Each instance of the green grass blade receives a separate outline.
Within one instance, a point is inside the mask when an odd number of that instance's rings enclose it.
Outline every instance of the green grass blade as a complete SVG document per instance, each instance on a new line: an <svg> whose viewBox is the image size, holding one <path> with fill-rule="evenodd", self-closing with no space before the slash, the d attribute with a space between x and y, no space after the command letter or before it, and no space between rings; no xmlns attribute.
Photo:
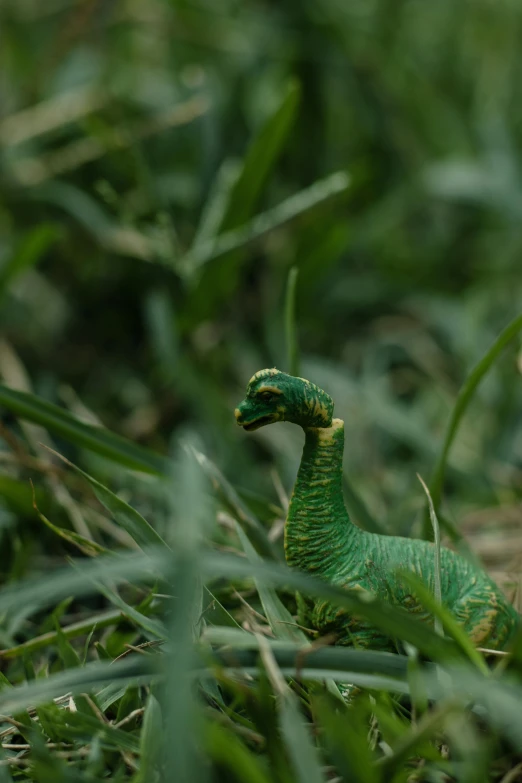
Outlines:
<svg viewBox="0 0 522 783"><path fill-rule="evenodd" d="M299 85L295 82L290 84L278 107L268 119L250 145L244 161L243 167L235 185L232 189L227 209L220 228L221 232L230 230L244 223L252 213L266 180L273 168L284 145L296 116L299 105L301 91Z"/></svg>
<svg viewBox="0 0 522 783"><path fill-rule="evenodd" d="M292 766L294 770L298 783L324 783L324 778L322 773L316 748L300 714L296 697L285 682L270 648L265 638L258 636L261 657L275 693L278 697L279 714L281 730Z"/></svg>
<svg viewBox="0 0 522 783"><path fill-rule="evenodd" d="M61 229L57 224L47 223L41 223L26 234L20 245L7 262L0 266L0 302L8 287L14 279L36 264L53 244L61 237Z"/></svg>
<svg viewBox="0 0 522 783"><path fill-rule="evenodd" d="M58 536L79 549L84 554L90 557L94 557L107 552L103 547L92 540L70 530L65 529L55 525L37 509L36 501L33 502L34 507L41 521Z"/></svg>
<svg viewBox="0 0 522 783"><path fill-rule="evenodd" d="M482 655L474 646L464 630L456 621L451 613L433 596L431 592L421 581L417 576L407 570L400 571L400 578L410 585L422 604L437 618L446 632L459 646L466 655L476 666L482 673L487 674L488 670L487 666Z"/></svg>
<svg viewBox="0 0 522 783"><path fill-rule="evenodd" d="M150 638L161 640L166 639L166 629L163 623L145 615L124 601L117 592L109 588L99 581L95 583L96 589L121 611L122 616L126 617L134 623L138 627L143 629Z"/></svg>
<svg viewBox="0 0 522 783"><path fill-rule="evenodd" d="M15 715L25 709L47 703L69 692L74 694L88 692L101 687L108 683L118 682L122 685L137 682L144 684L158 680L160 673L158 662L149 657L138 655L130 655L118 663L97 662L89 663L84 667L67 670L11 688L0 693L0 715Z"/></svg>
<svg viewBox="0 0 522 783"><path fill-rule="evenodd" d="M426 713L416 726L402 738L398 742L392 749L391 755L381 758L377 764L384 773L389 780L393 775L407 759L415 755L418 748L428 741L435 740L449 717L462 710L464 706L457 700L439 704L432 712Z"/></svg>
<svg viewBox="0 0 522 783"><path fill-rule="evenodd" d="M56 644L60 656L64 665L64 668L75 668L81 665L81 662L78 654L62 631L57 620L55 618L55 625L57 636Z"/></svg>
<svg viewBox="0 0 522 783"><path fill-rule="evenodd" d="M173 596L168 626L169 650L166 656L166 670L167 674L164 691L165 735L163 754L169 774L175 780L199 781L204 779L204 767L196 742L199 713L191 676L195 661L195 640L199 635L202 605L202 585L200 547L207 520L207 499L202 475L194 455L194 449L180 449L175 471L180 490L171 496L171 505L175 523L172 533L172 544L177 557L172 559L171 588Z"/></svg>
<svg viewBox="0 0 522 783"><path fill-rule="evenodd" d="M120 611L110 610L61 628L62 634L68 639L70 639L87 634L94 629L100 629L117 624L121 619L122 615ZM23 643L7 649L0 650L0 660L7 660L23 656L37 651L56 643L57 639L57 634L54 630L32 638Z"/></svg>
<svg viewBox="0 0 522 783"><path fill-rule="evenodd" d="M197 563L209 577L255 577L266 585L291 587L301 592L325 598L348 610L364 617L391 635L408 641L426 654L436 659L454 657L458 649L453 643L436 635L431 629L399 608L387 605L376 599L345 590L308 575L291 570L281 564L264 561L251 562L228 553L200 552ZM163 570L167 561L166 554L154 552L125 554L114 557L101 556L85 563L78 563L74 569L65 569L38 579L27 580L0 590L0 612L16 609L20 605L39 607L72 595L86 594L93 591L93 581L132 579L154 581Z"/></svg>
<svg viewBox="0 0 522 783"><path fill-rule="evenodd" d="M246 529L260 551L265 555L275 559L277 555L274 547L268 538L267 532L260 522L243 502L236 491L213 462L199 450L194 450L194 454L199 464L212 483L214 489L218 491L221 498L234 516Z"/></svg>
<svg viewBox="0 0 522 783"><path fill-rule="evenodd" d="M126 553L115 556L100 556L94 559L75 562L75 568L68 567L57 570L42 577L26 579L0 589L0 613L15 610L21 606L38 608L55 603L71 595L78 597L95 592L94 581L110 578L114 583L131 579L134 583L141 581L155 582L164 570L167 561L164 553L156 551Z"/></svg>
<svg viewBox="0 0 522 783"><path fill-rule="evenodd" d="M322 773L317 752L311 737L297 706L297 699L289 689L286 695L282 698L280 706L280 721L281 729L293 768L296 774L296 780L300 783L324 783L325 779Z"/></svg>
<svg viewBox="0 0 522 783"><path fill-rule="evenodd" d="M434 538L434 594L436 602L440 605L442 604L441 569L441 550L440 530L438 521L429 489L419 474L417 472L417 476L427 497ZM435 615L435 629L438 634L443 636L443 628L439 617Z"/></svg>
<svg viewBox="0 0 522 783"><path fill-rule="evenodd" d="M160 757L161 745L161 740L163 732L163 724L161 707L158 701L152 693L148 698L144 713L142 730L140 740L140 770L137 778L136 783L146 783L154 779L154 775L157 768Z"/></svg>
<svg viewBox="0 0 522 783"><path fill-rule="evenodd" d="M213 239L202 242L192 249L177 262L180 273L190 276L201 267L231 252L242 248L271 232L343 193L349 188L350 180L345 172L339 171L315 183L290 197L275 207L260 214L237 229L227 231Z"/></svg>
<svg viewBox="0 0 522 783"><path fill-rule="evenodd" d="M46 489L39 486L32 487L26 480L19 480L6 475L0 475L0 495L4 503L11 509L25 518L38 518L38 513L34 506L35 499L38 507L46 513L51 509L53 502L51 495Z"/></svg>
<svg viewBox="0 0 522 783"><path fill-rule="evenodd" d="M266 770L266 766L256 753L247 748L232 732L221 726L215 721L207 721L204 730L205 743L207 752L212 760L222 767L226 767L230 775L224 780L237 780L243 783L272 783L273 779Z"/></svg>
<svg viewBox="0 0 522 783"><path fill-rule="evenodd" d="M310 668L305 665L298 670L300 679L304 682L315 682L323 684L330 682L346 685L347 682L360 688L399 694L409 694L409 684L405 681L383 675L354 672L348 669L328 669ZM231 662L226 670L233 675L242 674L254 678L259 678L259 671L256 661L249 666L244 664L239 671ZM297 670L293 667L285 667L281 666L280 671L285 678L295 680ZM433 698L437 698L437 690L430 692ZM339 700L343 698L339 695Z"/></svg>
<svg viewBox="0 0 522 783"><path fill-rule="evenodd" d="M277 638L293 640L302 642L306 641L306 637L302 630L298 628L294 619L279 598L274 588L265 585L262 580L258 580L254 578L257 590L267 619L274 633ZM248 559L252 563L261 562L261 559L250 543L246 535L236 521L236 531L239 537L244 551Z"/></svg>
<svg viewBox="0 0 522 783"><path fill-rule="evenodd" d="M464 384L460 390L447 428L440 454L438 458L430 484L430 491L436 511L440 504L448 456L458 430L461 420L469 405L478 386L493 365L495 361L509 343L522 329L522 313L510 322L500 334L490 348L469 374ZM431 530L428 516L425 517L424 534L425 538L431 538Z"/></svg>
<svg viewBox="0 0 522 783"><path fill-rule="evenodd" d="M167 459L103 428L93 427L82 422L61 408L34 395L12 389L0 384L0 406L23 419L40 425L79 447L88 449L122 466L135 470L160 475L166 473L168 469Z"/></svg>
<svg viewBox="0 0 522 783"><path fill-rule="evenodd" d="M290 587L302 593L324 598L352 613L362 616L391 636L407 641L430 657L436 660L450 659L460 655L458 647L451 641L437 635L424 623L408 614L405 610L385 603L369 594L362 596L360 592L346 590L309 575L291 569L281 564L267 561L251 562L227 553L203 552L201 556L203 570L210 577L254 577L262 581L266 585Z"/></svg>
<svg viewBox="0 0 522 783"><path fill-rule="evenodd" d="M296 323L296 289L298 274L298 268L294 266L290 270L288 276L285 303L285 331L287 355L287 365L289 374L295 376L299 376L299 354Z"/></svg>
<svg viewBox="0 0 522 783"><path fill-rule="evenodd" d="M171 295L167 288L154 288L145 298L143 309L145 321L147 325L151 344L163 378L169 382L173 382L179 370L180 352L180 343L177 324Z"/></svg>
<svg viewBox="0 0 522 783"><path fill-rule="evenodd" d="M203 640L207 641L213 645L233 647L239 649L258 649L256 638L253 633L242 628L238 625L235 627L219 625L205 627L202 636ZM271 639L269 643L279 645L285 648L293 643L283 640ZM300 649L301 645L297 642L295 642Z"/></svg>
<svg viewBox="0 0 522 783"><path fill-rule="evenodd" d="M102 741L105 748L116 751L129 751L136 754L139 752L140 747L138 739L130 733L114 727L108 723L100 721L99 716L95 717L78 710L78 712L67 712L64 719L64 735L73 741L79 736L99 736Z"/></svg>
<svg viewBox="0 0 522 783"><path fill-rule="evenodd" d="M163 546L167 549L167 544L149 523L133 508L98 481L54 450L48 449L55 455L89 482L93 489L96 496L100 502L110 513L119 526L127 532L140 547L155 546Z"/></svg>
<svg viewBox="0 0 522 783"><path fill-rule="evenodd" d="M326 747L330 748L333 761L339 774L343 781L357 781L357 783L382 783L382 778L374 762L374 757L368 737L368 717L366 705L357 703L351 705L349 720L346 711L342 711L328 699L319 698L315 706Z"/></svg>
<svg viewBox="0 0 522 783"><path fill-rule="evenodd" d="M301 670L325 672L327 677L330 671L342 672L346 682L347 673L357 675L380 676L394 679L406 685L408 674L408 658L403 655L377 651L356 649L339 646L321 647L304 646L299 643L266 638L265 640L280 669L293 670L293 677ZM255 666L259 646L258 637L243 630L244 638L237 633L223 636L231 641L218 647L214 646L213 655L221 663L231 664L237 662L244 666ZM205 637L217 644L216 636L205 634Z"/></svg>
<svg viewBox="0 0 522 783"><path fill-rule="evenodd" d="M10 773L8 766L1 765L0 768L0 783L13 783L13 778ZM2 750L0 753L0 761L4 759L5 761L5 752Z"/></svg>
<svg viewBox="0 0 522 783"><path fill-rule="evenodd" d="M239 162L234 160L226 160L218 171L203 210L194 238L192 248L217 236L224 222L231 199L232 191L237 184L241 169Z"/></svg>
<svg viewBox="0 0 522 783"><path fill-rule="evenodd" d="M203 620L211 626L216 626L238 629L241 627L234 618L225 608L212 592L205 586L203 590L203 598L205 603L202 608Z"/></svg>
<svg viewBox="0 0 522 783"><path fill-rule="evenodd" d="M522 701L522 688L519 680L512 676L506 676L501 680L491 677L485 677L479 671L468 666L456 666L445 670L445 677L441 679L436 671L425 673L424 678L428 690L436 695L437 699L452 699L460 697L464 705L469 706L470 701L481 706L481 717L485 717L488 724L496 729L500 735L506 737L519 754L522 750L522 722L520 718L520 705Z"/></svg>

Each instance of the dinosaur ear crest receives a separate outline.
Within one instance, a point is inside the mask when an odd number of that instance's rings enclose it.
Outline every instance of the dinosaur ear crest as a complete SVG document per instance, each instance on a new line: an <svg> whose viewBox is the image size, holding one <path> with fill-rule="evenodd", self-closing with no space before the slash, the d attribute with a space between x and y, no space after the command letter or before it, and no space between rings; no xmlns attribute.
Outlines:
<svg viewBox="0 0 522 783"><path fill-rule="evenodd" d="M258 371L254 374L248 383L249 387L262 380L273 378L275 376L280 375L284 375L276 368L269 368Z"/></svg>

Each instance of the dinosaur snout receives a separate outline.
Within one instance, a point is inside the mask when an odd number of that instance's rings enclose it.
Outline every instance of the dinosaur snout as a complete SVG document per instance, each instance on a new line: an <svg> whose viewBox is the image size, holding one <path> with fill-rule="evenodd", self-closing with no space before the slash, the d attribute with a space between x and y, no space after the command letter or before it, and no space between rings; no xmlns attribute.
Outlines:
<svg viewBox="0 0 522 783"><path fill-rule="evenodd" d="M237 408L236 406L234 413L237 424L241 426L243 423L243 411L241 407L241 405L240 404Z"/></svg>

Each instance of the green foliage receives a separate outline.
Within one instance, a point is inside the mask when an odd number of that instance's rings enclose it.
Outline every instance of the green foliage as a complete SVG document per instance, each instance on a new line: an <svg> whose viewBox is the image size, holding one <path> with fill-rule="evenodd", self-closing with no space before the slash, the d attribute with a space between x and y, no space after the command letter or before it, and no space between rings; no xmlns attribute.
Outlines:
<svg viewBox="0 0 522 783"><path fill-rule="evenodd" d="M443 628L444 636L400 611L292 572L283 565L282 525L302 446L298 433L286 423L246 436L234 425L233 412L252 373L270 365L301 374L329 391L346 428L345 495L353 519L371 532L432 536L428 511L415 475L429 476L434 518L460 549L481 557L508 589L518 579L522 455L521 378L520 171L522 79L519 45L522 5L511 1L270 3L194 0L131 2L4 0L0 5L0 558L0 782L234 781L253 783L304 781L515 781L522 747L520 639L511 656L490 660L472 646L437 599L417 584L418 597ZM397 655L335 647L295 624L295 593L322 597L366 617L398 639ZM357 685L348 704L339 699L336 683Z"/></svg>

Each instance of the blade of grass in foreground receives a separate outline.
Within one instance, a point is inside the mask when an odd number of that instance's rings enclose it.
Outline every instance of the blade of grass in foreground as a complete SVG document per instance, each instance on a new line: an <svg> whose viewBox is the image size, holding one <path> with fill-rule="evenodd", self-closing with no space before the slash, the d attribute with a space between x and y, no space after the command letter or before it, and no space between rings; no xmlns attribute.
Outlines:
<svg viewBox="0 0 522 783"><path fill-rule="evenodd" d="M163 572L169 560L164 552L160 552L156 549L145 552L136 552L107 556L100 556L94 559L75 562L75 567L62 568L42 577L26 579L0 589L0 613L15 610L21 606L31 607L34 611L44 606L52 604L72 595L77 597L95 592L94 581L108 579L115 583L130 580L134 583L142 581L154 583Z"/></svg>
<svg viewBox="0 0 522 783"><path fill-rule="evenodd" d="M166 658L166 679L163 702L166 728L162 753L166 767L173 780L197 782L205 778L200 750L196 746L197 727L199 712L195 697L191 675L195 662L195 639L199 634L202 605L202 586L200 549L206 522L209 517L203 483L203 477L192 450L180 449L175 469L179 482L180 492L171 495L171 505L175 524L171 534L173 545L177 558L173 558L170 580L173 597L170 603L169 634L170 643Z"/></svg>
<svg viewBox="0 0 522 783"><path fill-rule="evenodd" d="M299 644L266 638L265 641L280 668L293 672L294 679L301 675L302 671L314 671L322 674L326 680L331 672L341 672L346 682L348 672L350 677L360 675L390 678L403 686L407 686L408 670L408 658L403 655L383 652L342 647L310 647L306 648ZM213 650L213 656L221 665L251 667L256 665L259 649L259 641L256 635L245 632L246 639ZM430 669L433 664L427 664L425 669Z"/></svg>
<svg viewBox="0 0 522 783"><path fill-rule="evenodd" d="M484 675L490 673L482 655L474 646L464 630L456 621L451 613L434 597L429 589L411 572L405 570L400 572L401 579L408 583L426 609L430 611L440 623L444 629L455 641L466 655Z"/></svg>
<svg viewBox="0 0 522 783"><path fill-rule="evenodd" d="M368 733L368 712L367 707L364 703L358 702L353 703L350 708L350 717L347 721L346 711L341 711L328 700L323 698L318 698L314 706L314 713L322 730L325 746L330 749L332 760L336 767L340 778L344 781L357 781L357 783L383 783L382 777L375 765L375 759Z"/></svg>
<svg viewBox="0 0 522 783"><path fill-rule="evenodd" d="M161 708L159 703L152 693L148 698L145 710L141 735L140 740L140 769L137 777L134 783L146 783L153 779L160 759L161 744L161 740L163 729L163 724Z"/></svg>
<svg viewBox="0 0 522 783"><path fill-rule="evenodd" d="M462 712L463 706L460 700L451 700L443 703L430 712L425 714L415 727L404 736L400 738L390 754L379 759L378 766L385 771L387 779L391 779L393 775L406 760L415 754L415 751L427 741L435 739L451 714Z"/></svg>
<svg viewBox="0 0 522 783"><path fill-rule="evenodd" d="M483 718L503 736L507 738L518 752L522 752L522 722L520 718L520 705L522 701L522 688L519 682L507 676L501 681L494 677L485 677L475 669L469 666L455 666L445 670L445 677L441 679L436 671L426 672L423 677L427 691L432 692L437 700L448 698L461 697L465 705L471 701L482 706L481 718Z"/></svg>
<svg viewBox="0 0 522 783"><path fill-rule="evenodd" d="M408 641L422 652L436 660L452 658L459 654L459 648L449 640L438 636L425 624L408 615L404 610L384 603L372 597L349 591L302 573L292 570L281 564L262 560L250 562L240 557L221 552L211 552L203 550L198 553L198 566L206 577L243 577L261 579L264 585L291 587L301 592L330 600L337 605L366 618L391 636ZM174 569L179 556L154 549L145 553L139 552L114 556L100 556L94 560L75 564L75 568L63 569L42 578L26 580L0 590L0 613L26 604L35 609L71 595L79 596L94 591L93 581L103 581L109 578L113 582L129 579L133 581L155 581L168 565Z"/></svg>
<svg viewBox="0 0 522 783"><path fill-rule="evenodd" d="M77 694L90 691L106 684L118 681L123 685L133 683L149 684L157 680L161 675L159 663L150 656L130 655L118 662L92 662L83 667L66 670L48 675L45 679L40 678L0 692L0 715L15 715L23 710L50 702L54 699L67 693Z"/></svg>
<svg viewBox="0 0 522 783"><path fill-rule="evenodd" d="M274 588L265 585L262 580L255 580L256 587L267 619L274 633L277 638L299 641L303 643L307 641L305 634L297 626L294 619L279 598ZM246 535L236 521L236 531L238 535L242 546L249 561L253 563L262 561L250 543Z"/></svg>
<svg viewBox="0 0 522 783"><path fill-rule="evenodd" d="M103 428L87 425L56 405L43 400L34 395L12 389L0 384L0 405L21 418L40 425L79 447L88 449L124 467L139 471L160 475L165 474L169 468L167 459Z"/></svg>
<svg viewBox="0 0 522 783"><path fill-rule="evenodd" d="M87 473L53 450L48 449L54 454L72 468L89 482L93 488L96 496L101 503L111 514L115 520L132 538L140 548L145 549L149 546L163 547L170 550L168 545L151 525L132 507ZM211 622L218 620L227 624L237 626L234 620L210 591L205 586L204 591L206 597L210 602L206 608L205 618ZM165 634L163 632L161 636L163 638Z"/></svg>
<svg viewBox="0 0 522 783"><path fill-rule="evenodd" d="M278 695L278 704L281 730L291 763L299 783L324 783L324 779L320 765L317 750L304 723L303 717L299 711L296 697L285 681L269 646L266 639L258 635L259 648L264 666L275 693Z"/></svg>
<svg viewBox="0 0 522 783"><path fill-rule="evenodd" d="M437 511L440 504L448 456L463 416L469 405L478 386L503 350L509 343L522 329L522 313L509 323L507 327L501 332L491 347L469 374L458 395L446 432L443 444L430 484L430 490L434 506ZM429 515L427 512L424 522L424 538L431 539L432 531L429 519Z"/></svg>
<svg viewBox="0 0 522 783"><path fill-rule="evenodd" d="M343 608L364 617L393 637L407 641L435 660L451 659L459 656L459 647L449 640L438 636L425 624L407 614L404 610L384 603L372 597L349 591L302 573L292 570L281 564L262 560L251 562L228 553L203 551L198 552L198 566L207 577L225 577L229 579L237 577L255 578L263 581L264 585L291 587L305 594L322 597ZM43 578L26 580L0 590L0 613L26 604L35 609L71 595L79 596L94 591L93 581L103 581L109 578L113 582L129 579L133 581L155 581L160 573L165 574L165 567L176 568L177 555L155 550L115 556L100 556L94 560L75 564L75 568L62 569Z"/></svg>
<svg viewBox="0 0 522 783"><path fill-rule="evenodd" d="M205 551L201 553L201 563L204 573L209 577L225 577L229 579L239 576L260 579L266 585L290 587L305 594L324 598L352 613L362 616L394 638L401 639L409 642L430 657L436 660L451 659L462 655L459 649L452 641L437 635L424 623L408 614L405 610L385 603L370 595L344 589L303 573L291 569L278 563L263 561L253 563L228 553L218 553Z"/></svg>
<svg viewBox="0 0 522 783"><path fill-rule="evenodd" d="M208 720L204 728L204 732L206 749L212 760L222 767L226 767L234 780L243 781L250 783L273 783L273 777L269 777L263 757L247 748L234 733L221 726L214 720Z"/></svg>
<svg viewBox="0 0 522 783"><path fill-rule="evenodd" d="M274 658L283 674L288 678L324 682L330 691L329 683L336 682L344 683L349 682L357 686L403 693L409 693L408 672L408 659L402 655L341 647L305 647L301 644L278 640L266 639ZM257 665L259 646L258 636L245 631L224 628L222 629L206 629L204 636L215 645L220 645L219 649L213 648L213 657L220 666L232 670L240 670L254 677L258 676ZM338 699L338 690L332 694Z"/></svg>

